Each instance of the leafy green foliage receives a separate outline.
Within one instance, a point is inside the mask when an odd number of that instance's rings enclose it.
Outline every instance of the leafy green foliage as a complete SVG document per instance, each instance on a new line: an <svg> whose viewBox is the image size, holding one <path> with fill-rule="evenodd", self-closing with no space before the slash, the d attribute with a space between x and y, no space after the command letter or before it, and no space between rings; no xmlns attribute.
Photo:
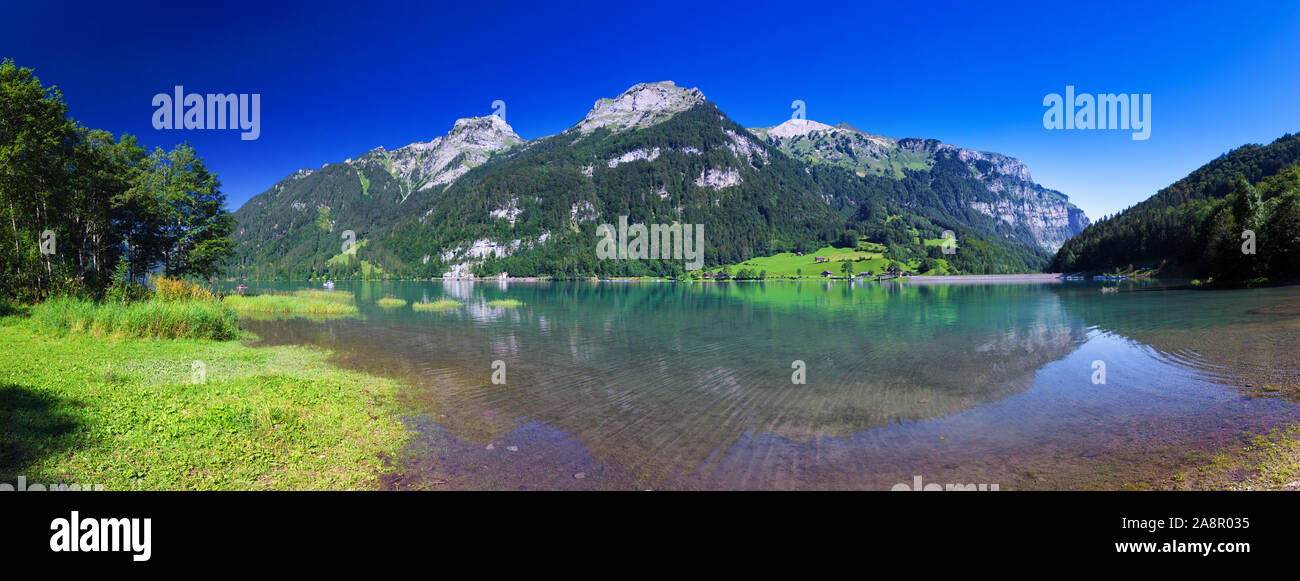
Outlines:
<svg viewBox="0 0 1300 581"><path fill-rule="evenodd" d="M0 64L0 225L0 295L37 299L53 294L99 296L123 279L139 280L160 266L169 277L209 277L216 274L231 253L233 218L225 210L217 179L188 145L147 155L134 138L126 134L116 141L108 132L87 129L66 117L66 107L58 90L44 87L30 69L19 68L7 59Z"/></svg>

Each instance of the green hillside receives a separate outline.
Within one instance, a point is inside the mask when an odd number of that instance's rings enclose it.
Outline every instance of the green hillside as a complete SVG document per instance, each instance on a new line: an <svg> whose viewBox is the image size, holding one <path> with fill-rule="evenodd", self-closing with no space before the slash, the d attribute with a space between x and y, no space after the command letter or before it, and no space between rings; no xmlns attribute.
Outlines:
<svg viewBox="0 0 1300 581"><path fill-rule="evenodd" d="M928 275L954 274L955 270L945 258L913 258L892 260L887 247L863 239L855 248L828 246L806 253L786 252L710 269L709 272L724 273L734 277L746 278L819 277L823 271L830 271L835 276L847 276L843 265L848 262L852 274L868 273L881 274L894 265L900 270ZM936 247L943 243L942 239L924 240L923 245Z"/></svg>
<svg viewBox="0 0 1300 581"><path fill-rule="evenodd" d="M1207 164L1143 202L1105 220L1101 220L1067 242L1054 257L1049 268L1061 271L1106 271L1136 268L1156 268L1160 274L1247 280L1256 278L1289 279L1300 277L1300 145L1300 136L1287 134L1267 146L1249 145L1238 148ZM1244 233L1249 230L1255 234L1255 254L1243 252Z"/></svg>

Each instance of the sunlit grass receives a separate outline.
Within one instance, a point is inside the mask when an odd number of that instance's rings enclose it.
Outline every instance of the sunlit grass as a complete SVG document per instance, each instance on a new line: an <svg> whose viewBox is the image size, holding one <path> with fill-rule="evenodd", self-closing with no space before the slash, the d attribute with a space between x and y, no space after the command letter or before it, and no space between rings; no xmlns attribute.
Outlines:
<svg viewBox="0 0 1300 581"><path fill-rule="evenodd" d="M228 295L223 302L241 314L248 313L324 316L349 316L358 314L358 308L354 304L340 302L332 298L316 298L305 296L296 296L263 294L250 296L238 295Z"/></svg>
<svg viewBox="0 0 1300 581"><path fill-rule="evenodd" d="M392 297L385 297L378 300L377 303L380 307L387 308L400 308L406 306L407 302L406 300Z"/></svg>
<svg viewBox="0 0 1300 581"><path fill-rule="evenodd" d="M314 289L305 289L292 292L294 296L304 298L328 300L345 304L351 304L354 300L354 296L352 292L346 291L341 291Z"/></svg>
<svg viewBox="0 0 1300 581"><path fill-rule="evenodd" d="M525 303L514 299L499 299L490 301L487 304L492 307L513 308L522 306Z"/></svg>
<svg viewBox="0 0 1300 581"><path fill-rule="evenodd" d="M57 333L82 333L97 337L176 339L174 338L199 338L221 340L233 339L240 335L235 311L217 300L150 300L124 304L116 302L97 303L92 300L60 297L50 299L32 308L31 318L34 323Z"/></svg>
<svg viewBox="0 0 1300 581"><path fill-rule="evenodd" d="M382 475L392 467L385 459L400 455L409 437L395 402L398 384L387 379L339 369L328 363L328 353L300 346L248 347L237 341L126 339L103 339L81 333L49 334L41 321L13 315L0 319L0 342L5 348L0 371L0 482L14 482L19 474L31 482L100 484L107 490L338 490L382 488Z"/></svg>
<svg viewBox="0 0 1300 581"><path fill-rule="evenodd" d="M458 308L463 304L455 300L443 299L430 302L418 302L412 303L412 309L419 311L438 311Z"/></svg>
<svg viewBox="0 0 1300 581"><path fill-rule="evenodd" d="M158 276L153 276L149 280L154 290L154 299L168 302L177 301L211 301L219 298L213 292L195 283L182 280Z"/></svg>

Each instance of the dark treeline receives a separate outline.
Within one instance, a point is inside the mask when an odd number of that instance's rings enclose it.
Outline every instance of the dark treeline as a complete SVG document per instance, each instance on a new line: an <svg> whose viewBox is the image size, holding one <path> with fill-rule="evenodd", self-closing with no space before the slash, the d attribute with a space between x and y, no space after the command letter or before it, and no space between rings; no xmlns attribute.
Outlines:
<svg viewBox="0 0 1300 581"><path fill-rule="evenodd" d="M1099 221L1065 243L1053 259L1050 269L1099 272L1140 268L1159 268L1160 274L1205 277L1228 281L1244 281L1265 278L1277 281L1300 279L1300 135L1286 135L1267 146L1249 145L1237 149L1209 163L1145 201L1113 217Z"/></svg>
<svg viewBox="0 0 1300 581"><path fill-rule="evenodd" d="M20 68L7 58L0 66L0 296L32 301L55 293L100 297L112 283L135 281L158 271L168 276L206 278L215 275L232 252L233 217L225 209L219 181L188 144L149 153L129 134L117 139L107 131L88 129L67 116L67 107L58 88L43 86L31 69Z"/></svg>

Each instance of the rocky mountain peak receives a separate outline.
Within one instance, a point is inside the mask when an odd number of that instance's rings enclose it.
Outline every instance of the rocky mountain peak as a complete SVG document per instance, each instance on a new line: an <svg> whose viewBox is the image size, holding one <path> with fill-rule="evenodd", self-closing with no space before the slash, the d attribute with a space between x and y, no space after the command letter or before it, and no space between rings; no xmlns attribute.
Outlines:
<svg viewBox="0 0 1300 581"><path fill-rule="evenodd" d="M765 130L767 135L779 138L786 138L798 136L804 136L815 131L822 131L831 132L837 130L833 126L806 119L791 119L779 125Z"/></svg>
<svg viewBox="0 0 1300 581"><path fill-rule="evenodd" d="M661 122L704 101L704 94L696 88L679 87L670 80L654 83L644 83L635 85L613 99L605 98L598 100L584 119L574 127L584 134L601 127L608 127L616 131L648 126Z"/></svg>
<svg viewBox="0 0 1300 581"><path fill-rule="evenodd" d="M387 172L399 185L403 200L413 192L446 186L472 168L485 162L492 154L524 141L499 115L458 119L447 134L427 142L416 142L392 151L379 147L360 158L357 162Z"/></svg>
<svg viewBox="0 0 1300 581"><path fill-rule="evenodd" d="M834 126L807 119L791 119L773 127L749 128L752 133L773 142L781 148L799 142L808 142L815 133L819 142L828 139L851 142L871 150L875 153L879 153L880 148L893 148L897 146L898 140L865 132L845 123L840 123Z"/></svg>
<svg viewBox="0 0 1300 581"><path fill-rule="evenodd" d="M494 149L498 149L506 144L522 141L509 124L496 114L480 117L474 117L458 119L451 130L447 135L448 140L478 145Z"/></svg>

